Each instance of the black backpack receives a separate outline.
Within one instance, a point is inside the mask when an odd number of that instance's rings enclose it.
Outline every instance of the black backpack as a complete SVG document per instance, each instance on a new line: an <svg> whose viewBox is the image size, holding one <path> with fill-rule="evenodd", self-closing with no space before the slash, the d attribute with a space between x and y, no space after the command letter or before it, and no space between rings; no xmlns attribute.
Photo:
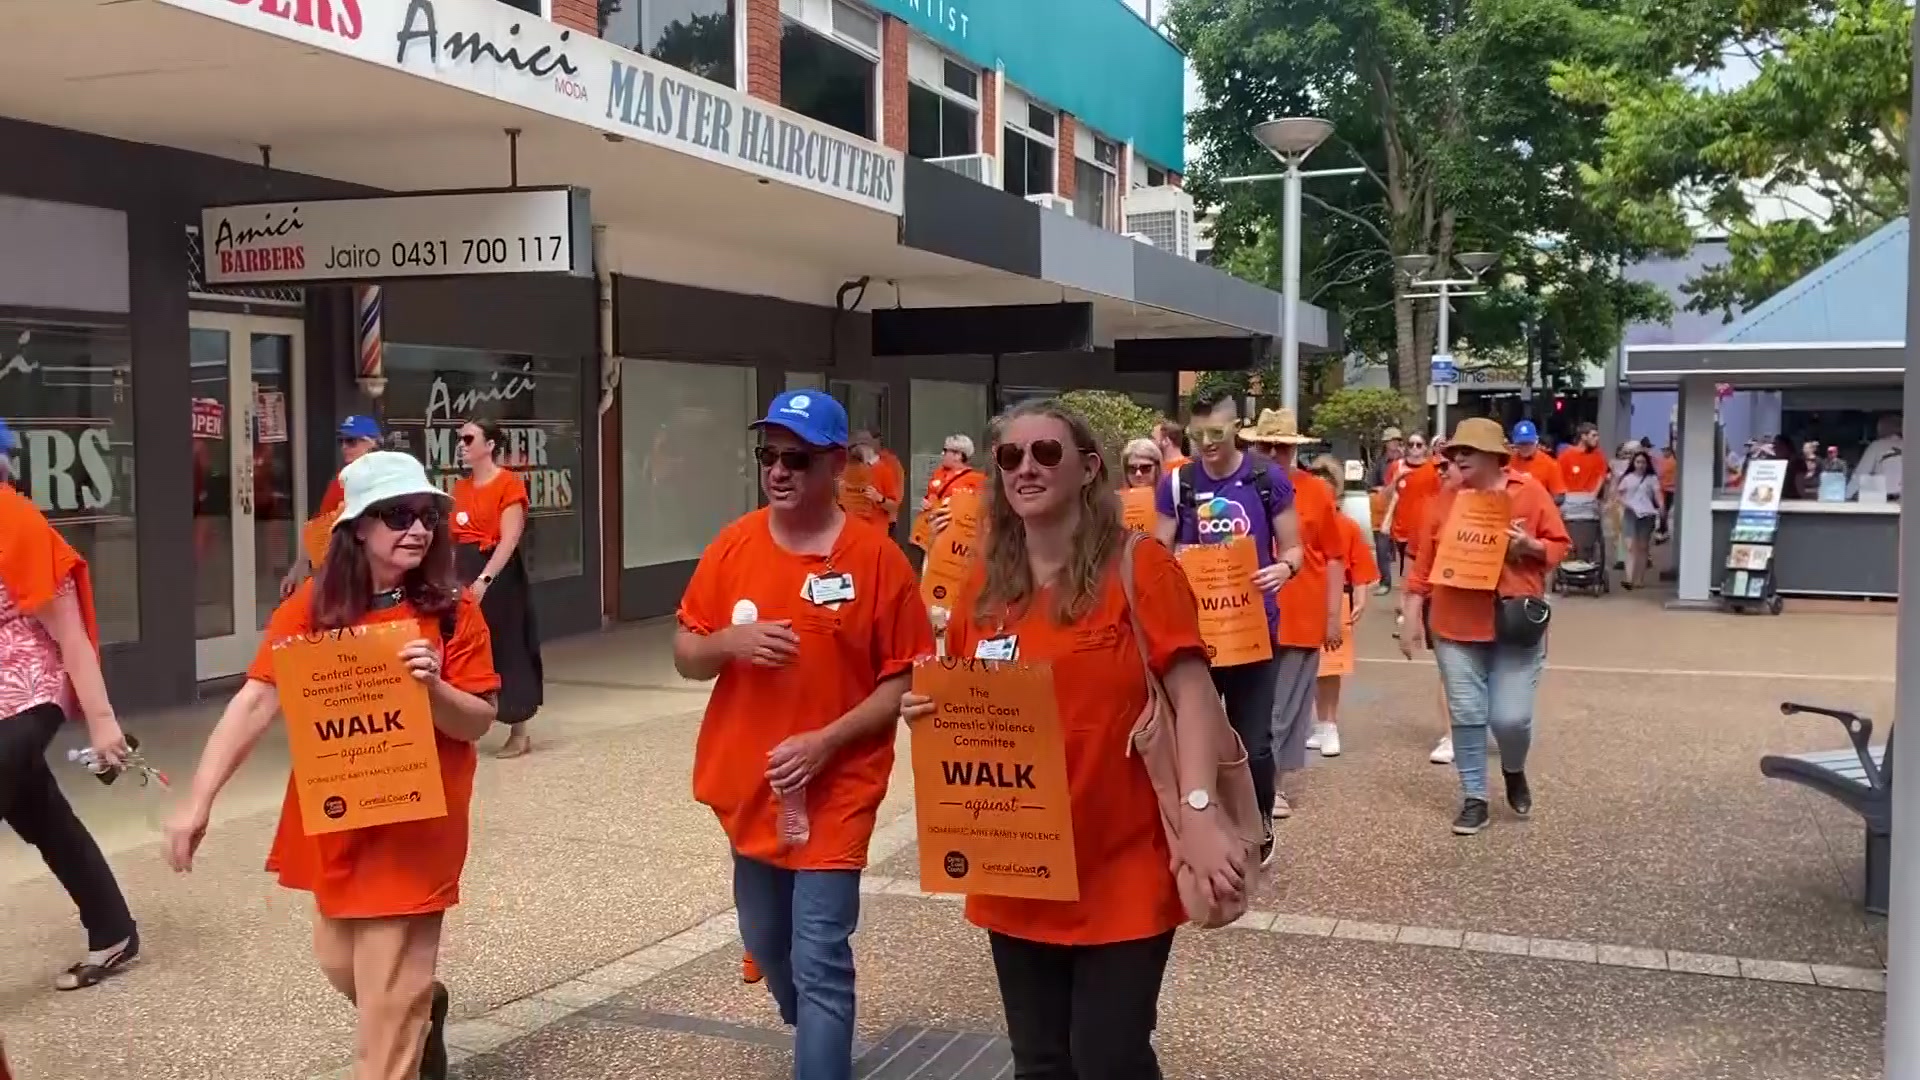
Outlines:
<svg viewBox="0 0 1920 1080"><path fill-rule="evenodd" d="M1277 498L1272 486L1270 467L1275 464L1263 455L1247 451L1246 456L1252 467L1252 485L1256 491L1269 525L1279 509L1276 504ZM1198 511L1194 483L1200 465L1197 461L1190 460L1181 466L1174 475L1176 514L1176 522L1184 521L1183 515Z"/></svg>

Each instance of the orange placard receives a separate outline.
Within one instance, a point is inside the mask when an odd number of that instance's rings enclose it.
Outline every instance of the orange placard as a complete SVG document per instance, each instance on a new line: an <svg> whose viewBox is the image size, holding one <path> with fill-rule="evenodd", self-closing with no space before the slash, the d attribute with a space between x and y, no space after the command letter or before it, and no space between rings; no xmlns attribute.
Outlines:
<svg viewBox="0 0 1920 1080"><path fill-rule="evenodd" d="M333 528L338 519L338 510L325 514L318 515L308 521L302 528L302 546L307 554L310 565L317 570L324 562L331 538Z"/></svg>
<svg viewBox="0 0 1920 1080"><path fill-rule="evenodd" d="M1262 661L1272 657L1272 631L1267 619L1263 596L1251 580L1258 569L1256 550L1251 537L1241 536L1226 544L1187 545L1181 549L1178 556L1198 602L1200 631L1212 666L1225 667Z"/></svg>
<svg viewBox="0 0 1920 1080"><path fill-rule="evenodd" d="M430 705L425 687L407 671L399 653L407 642L424 636L416 620L401 620L298 636L274 645L272 656L278 695L287 726L294 783L305 833L315 835L444 816L447 811Z"/></svg>
<svg viewBox="0 0 1920 1080"><path fill-rule="evenodd" d="M933 700L937 711L912 725L911 748L922 890L1065 901L1079 900L1070 797L1053 677L1050 666L945 658L923 660L916 666L911 688Z"/></svg>
<svg viewBox="0 0 1920 1080"><path fill-rule="evenodd" d="M1352 602L1350 598L1342 598L1342 618L1344 629L1340 647L1336 649L1323 647L1319 662L1318 673L1319 677L1342 676L1350 674L1354 671L1355 655L1354 628L1352 624Z"/></svg>
<svg viewBox="0 0 1920 1080"><path fill-rule="evenodd" d="M921 588L923 600L928 606L938 606L951 610L954 606L953 595L970 574L983 532L983 506L977 492L960 492L951 497L948 505L949 517L947 527L932 537L922 572Z"/></svg>
<svg viewBox="0 0 1920 1080"><path fill-rule="evenodd" d="M1430 580L1434 584L1469 590L1494 590L1498 585L1506 554L1510 521L1510 501L1505 491L1460 491L1456 497L1441 531Z"/></svg>
<svg viewBox="0 0 1920 1080"><path fill-rule="evenodd" d="M1121 496L1123 525L1127 528L1137 530L1152 535L1156 522L1155 489L1151 487L1136 487L1123 490Z"/></svg>
<svg viewBox="0 0 1920 1080"><path fill-rule="evenodd" d="M841 506L846 513L863 519L873 517L877 512L877 504L865 494L866 489L876 484L875 468L851 456L841 476L839 490Z"/></svg>
<svg viewBox="0 0 1920 1080"><path fill-rule="evenodd" d="M931 527L928 510L921 510L914 518L911 525L910 542L913 546L922 550L926 550L931 538Z"/></svg>

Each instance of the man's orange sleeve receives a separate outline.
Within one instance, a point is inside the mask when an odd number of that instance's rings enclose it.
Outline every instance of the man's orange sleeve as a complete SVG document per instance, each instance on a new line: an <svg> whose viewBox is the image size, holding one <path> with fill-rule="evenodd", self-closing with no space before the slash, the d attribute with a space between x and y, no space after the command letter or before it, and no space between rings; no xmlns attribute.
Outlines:
<svg viewBox="0 0 1920 1080"><path fill-rule="evenodd" d="M880 602L876 605L877 631L874 637L874 667L879 679L884 680L911 670L918 657L933 655L935 649L931 623L911 564L897 544L882 544L880 568Z"/></svg>

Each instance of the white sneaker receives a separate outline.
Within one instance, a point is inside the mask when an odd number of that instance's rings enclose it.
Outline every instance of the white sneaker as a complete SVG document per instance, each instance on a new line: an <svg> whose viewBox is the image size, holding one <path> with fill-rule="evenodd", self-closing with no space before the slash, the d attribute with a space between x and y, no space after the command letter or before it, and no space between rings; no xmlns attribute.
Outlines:
<svg viewBox="0 0 1920 1080"><path fill-rule="evenodd" d="M1320 740L1318 748L1322 757L1330 758L1340 756L1341 752L1340 734L1336 725L1328 724Z"/></svg>
<svg viewBox="0 0 1920 1080"><path fill-rule="evenodd" d="M1430 762L1437 764L1450 764L1454 762L1454 746L1450 736L1439 741L1429 757Z"/></svg>
<svg viewBox="0 0 1920 1080"><path fill-rule="evenodd" d="M1329 725L1317 722L1313 724L1311 733L1305 743L1305 749L1316 750L1322 747Z"/></svg>

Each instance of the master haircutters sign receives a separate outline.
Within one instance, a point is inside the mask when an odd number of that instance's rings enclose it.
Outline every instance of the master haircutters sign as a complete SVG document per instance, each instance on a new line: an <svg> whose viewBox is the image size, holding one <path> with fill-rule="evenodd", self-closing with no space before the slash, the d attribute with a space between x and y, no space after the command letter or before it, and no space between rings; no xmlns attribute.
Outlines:
<svg viewBox="0 0 1920 1080"><path fill-rule="evenodd" d="M587 193L579 188L506 190L207 207L202 214L202 234L207 244L206 280L212 285L230 285L538 273L591 276L591 220Z"/></svg>

